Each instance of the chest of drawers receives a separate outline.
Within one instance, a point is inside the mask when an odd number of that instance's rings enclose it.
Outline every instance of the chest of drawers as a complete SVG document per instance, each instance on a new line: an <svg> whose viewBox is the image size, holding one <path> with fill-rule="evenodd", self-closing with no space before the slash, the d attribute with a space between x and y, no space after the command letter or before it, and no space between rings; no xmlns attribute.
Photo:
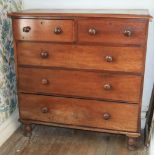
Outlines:
<svg viewBox="0 0 155 155"><path fill-rule="evenodd" d="M28 11L16 12L9 14L12 18L14 39L15 55L19 104L20 119L25 126L25 132L31 133L31 124L42 124L79 129L121 134L125 134L128 138L128 145L131 150L135 145L135 139L140 136L140 123L141 103L146 51L148 27L150 16L143 10L135 10L131 11L123 10L117 13L111 13L106 10L43 10L30 10Z"/></svg>

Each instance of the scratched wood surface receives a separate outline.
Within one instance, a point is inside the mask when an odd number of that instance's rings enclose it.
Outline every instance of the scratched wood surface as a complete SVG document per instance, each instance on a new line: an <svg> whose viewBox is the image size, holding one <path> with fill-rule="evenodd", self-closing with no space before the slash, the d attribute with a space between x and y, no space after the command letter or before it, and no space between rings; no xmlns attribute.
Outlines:
<svg viewBox="0 0 155 155"><path fill-rule="evenodd" d="M147 149L143 146L141 141L139 144L139 148L135 151L128 151L126 147L126 137L121 135L115 135L102 133L92 132L77 130L68 129L45 126L37 125L33 127L33 133L31 138L25 137L22 135L22 131L20 127L7 141L0 149L0 155L148 155Z"/></svg>

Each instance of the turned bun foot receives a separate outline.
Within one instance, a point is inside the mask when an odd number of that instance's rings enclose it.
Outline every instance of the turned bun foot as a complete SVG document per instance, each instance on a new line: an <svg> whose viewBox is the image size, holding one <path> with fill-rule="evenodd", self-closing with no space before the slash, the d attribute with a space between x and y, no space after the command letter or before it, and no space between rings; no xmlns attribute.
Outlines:
<svg viewBox="0 0 155 155"><path fill-rule="evenodd" d="M128 149L132 151L133 151L137 149L137 139L138 138L128 137Z"/></svg>
<svg viewBox="0 0 155 155"><path fill-rule="evenodd" d="M31 124L24 124L24 136L29 137L31 137L32 133L32 129Z"/></svg>

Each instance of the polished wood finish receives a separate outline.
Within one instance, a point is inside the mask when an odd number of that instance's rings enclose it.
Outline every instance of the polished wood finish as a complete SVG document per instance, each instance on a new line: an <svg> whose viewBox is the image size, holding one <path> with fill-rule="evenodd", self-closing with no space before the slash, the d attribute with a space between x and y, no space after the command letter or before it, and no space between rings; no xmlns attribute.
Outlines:
<svg viewBox="0 0 155 155"><path fill-rule="evenodd" d="M142 80L140 76L128 75L122 75L103 73L86 72L82 71L78 71L58 70L43 69L29 68L19 68L19 91L22 92L26 92L54 94L66 95L77 96L85 98L85 97L94 98L124 101L126 101L134 103L139 103L139 99L140 90L135 88L142 86L141 85L141 80Z"/></svg>
<svg viewBox="0 0 155 155"><path fill-rule="evenodd" d="M78 38L79 42L93 42L119 44L117 43L124 44L133 44L144 45L146 42L146 34L147 22L141 21L135 21L127 19L118 19L120 20L112 19L104 19L106 20L98 19L90 19L84 20L86 19L82 19L78 21Z"/></svg>
<svg viewBox="0 0 155 155"><path fill-rule="evenodd" d="M20 40L35 41L46 41L65 42L73 42L74 40L74 21L72 20L54 20L36 19L37 20L29 19L14 19L13 22L14 35L16 40Z"/></svg>
<svg viewBox="0 0 155 155"><path fill-rule="evenodd" d="M67 68L84 69L103 70L113 71L143 73L143 60L145 56L145 50L144 48L132 47L111 47L99 46L77 45L65 45L46 43L41 43L23 42L19 42L17 45L18 57L18 61L19 65L30 65L34 66L55 67L63 67Z"/></svg>
<svg viewBox="0 0 155 155"><path fill-rule="evenodd" d="M119 103L101 102L103 101L88 100L76 99L57 97L53 97L37 95L26 95L22 94L19 96L20 106L21 119L30 120L36 120L46 122L51 122L61 124L69 124L88 127L105 128L105 129L120 130L135 132L137 131L136 123L138 118L138 106L133 104L133 105ZM126 123L126 120L128 120L128 123ZM127 112L130 111L130 113Z"/></svg>
<svg viewBox="0 0 155 155"><path fill-rule="evenodd" d="M25 131L31 131L30 124L42 124L49 125L101 132L106 132L120 134L124 134L129 138L128 145L130 149L134 146L136 138L140 136L140 117L142 96L146 51L148 27L149 20L151 19L150 15L144 10L115 10L111 13L107 10L71 10L46 10L31 10L8 14L12 17L13 25L14 43L19 102L20 119L25 126Z"/></svg>

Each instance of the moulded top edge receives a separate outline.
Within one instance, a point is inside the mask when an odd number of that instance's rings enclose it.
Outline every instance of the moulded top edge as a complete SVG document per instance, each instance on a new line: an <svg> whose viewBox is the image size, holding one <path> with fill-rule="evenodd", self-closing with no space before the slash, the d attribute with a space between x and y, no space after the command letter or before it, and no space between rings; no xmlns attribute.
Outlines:
<svg viewBox="0 0 155 155"><path fill-rule="evenodd" d="M152 18L149 14L148 10L142 9L32 9L30 10L21 10L23 11L9 13L8 16L15 17L22 17L29 16L40 17L44 17L49 16L47 17L58 16L74 16L91 17L107 17L124 18Z"/></svg>

